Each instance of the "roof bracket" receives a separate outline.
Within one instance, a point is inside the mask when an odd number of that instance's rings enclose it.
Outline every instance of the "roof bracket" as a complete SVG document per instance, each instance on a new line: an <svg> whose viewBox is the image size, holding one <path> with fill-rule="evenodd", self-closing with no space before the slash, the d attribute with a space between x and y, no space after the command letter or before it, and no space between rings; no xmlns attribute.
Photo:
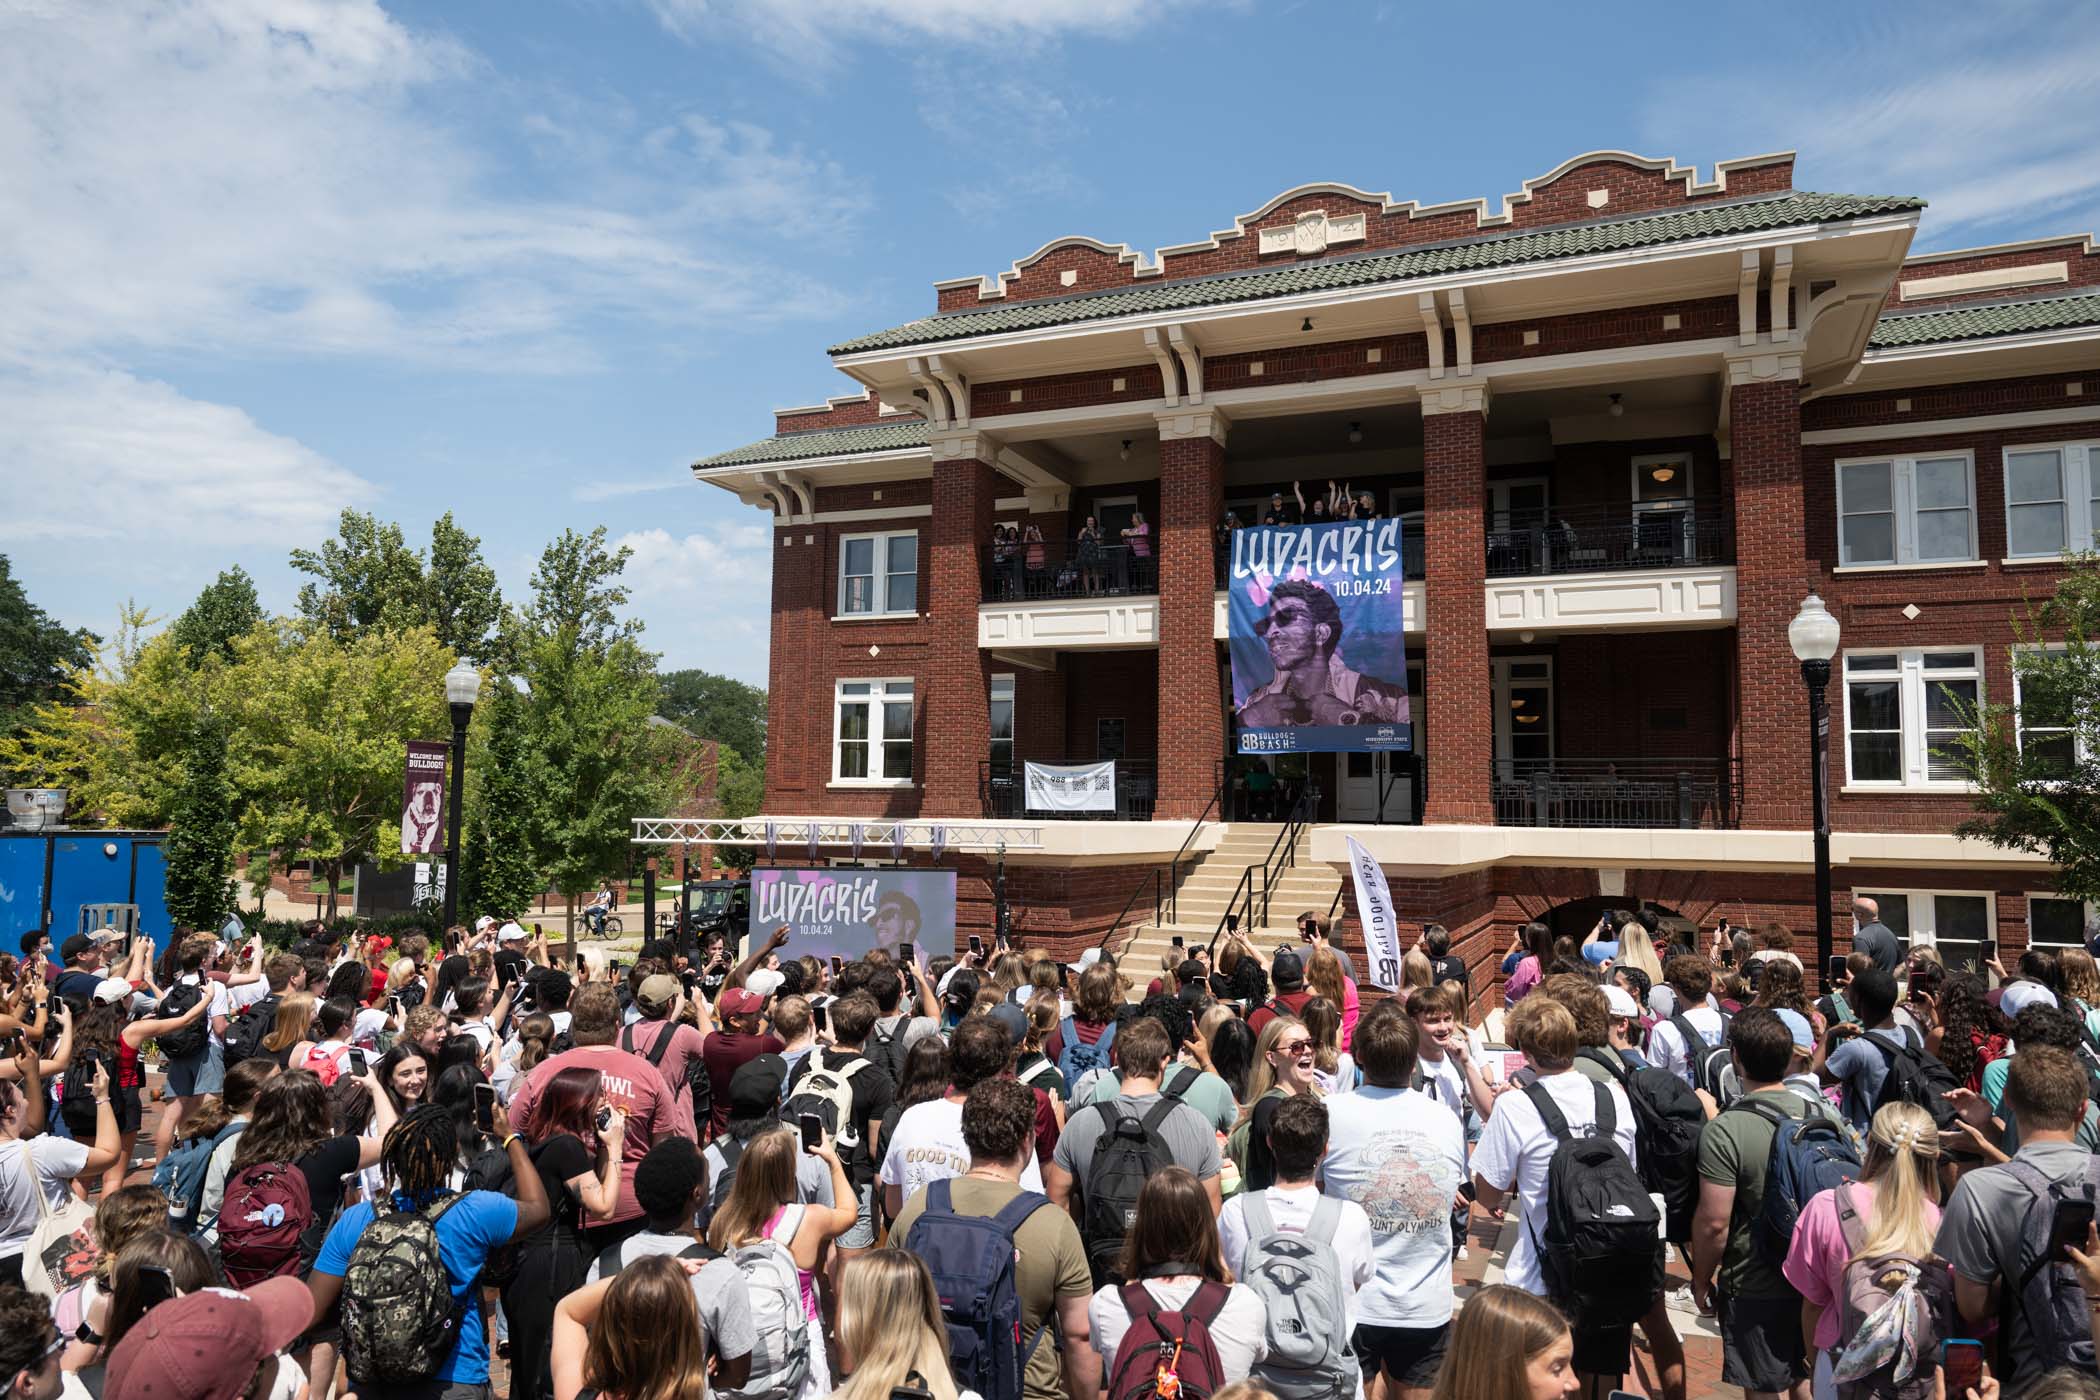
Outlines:
<svg viewBox="0 0 2100 1400"><path fill-rule="evenodd" d="M1192 405L1201 403L1203 398L1203 367L1201 351L1179 323L1166 327L1169 341L1184 373L1185 393L1186 402Z"/></svg>
<svg viewBox="0 0 2100 1400"><path fill-rule="evenodd" d="M1473 366L1473 334L1463 288L1453 287L1446 294L1455 335L1457 374L1461 377L1471 376Z"/></svg>
<svg viewBox="0 0 2100 1400"><path fill-rule="evenodd" d="M1424 329L1427 348L1429 377L1433 380L1444 378L1445 372L1443 325L1436 297L1433 292L1425 292L1418 295L1418 307Z"/></svg>
<svg viewBox="0 0 2100 1400"><path fill-rule="evenodd" d="M1782 246L1773 250L1773 265L1770 292L1770 317L1772 338L1776 342L1787 340L1789 334L1791 314L1792 251L1790 247Z"/></svg>
<svg viewBox="0 0 2100 1400"><path fill-rule="evenodd" d="M927 369L948 390L952 407L952 421L956 427L968 427L970 420L970 402L967 380L954 362L939 355L927 356Z"/></svg>
<svg viewBox="0 0 2100 1400"><path fill-rule="evenodd" d="M953 415L946 390L940 382L931 375L925 361L919 357L908 357L905 363L906 371L919 386L918 394L925 400L928 410L927 417L934 428L945 428L953 422Z"/></svg>
<svg viewBox="0 0 2100 1400"><path fill-rule="evenodd" d="M1179 374L1175 360L1159 328L1151 327L1143 330L1143 341L1159 366L1161 374L1163 405L1170 407L1178 405L1181 401Z"/></svg>
<svg viewBox="0 0 2100 1400"><path fill-rule="evenodd" d="M1738 298L1739 344L1744 347L1755 346L1758 340L1757 317L1757 295L1761 272L1761 253L1755 249L1742 251L1740 268Z"/></svg>

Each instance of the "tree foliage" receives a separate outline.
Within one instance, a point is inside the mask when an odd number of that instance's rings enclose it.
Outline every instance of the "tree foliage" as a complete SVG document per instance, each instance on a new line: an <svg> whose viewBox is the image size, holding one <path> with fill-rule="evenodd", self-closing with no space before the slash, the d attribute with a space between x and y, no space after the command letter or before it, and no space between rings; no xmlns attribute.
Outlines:
<svg viewBox="0 0 2100 1400"><path fill-rule="evenodd" d="M292 567L318 580L302 586L297 599L300 616L335 639L347 643L375 629L399 631L428 626L440 642L472 660L489 660L503 607L493 570L482 559L479 539L458 528L449 512L434 523L428 565L422 552L408 546L401 526L355 510L343 511L336 538L324 541L318 550L296 549L291 554Z"/></svg>
<svg viewBox="0 0 2100 1400"><path fill-rule="evenodd" d="M2072 557L2056 593L2017 622L2013 664L2018 680L2019 709L2003 704L1984 706L1963 739L1959 755L1977 786L1978 816L1959 825L1957 833L2005 848L2044 855L2058 867L2054 884L2063 896L2089 901L2100 899L2100 555Z"/></svg>
<svg viewBox="0 0 2100 1400"><path fill-rule="evenodd" d="M0 554L0 734L11 728L17 713L27 706L55 701L65 703L76 693L72 673L92 666L96 635L83 629L67 629L33 603L14 575L8 557Z"/></svg>
<svg viewBox="0 0 2100 1400"><path fill-rule="evenodd" d="M166 850L166 905L172 920L198 928L215 928L234 907L234 844L238 823L238 795L227 774L227 727L221 716L208 712L197 720L185 759L183 784L178 794Z"/></svg>
<svg viewBox="0 0 2100 1400"><path fill-rule="evenodd" d="M221 573L173 624L169 633L193 666L201 663L206 656L215 654L229 661L233 655L233 640L250 632L266 619L252 578L237 565Z"/></svg>
<svg viewBox="0 0 2100 1400"><path fill-rule="evenodd" d="M534 860L533 815L543 792L532 771L526 732L526 701L508 679L499 677L484 691L476 716L483 738L467 769L474 783L467 809L459 866L461 883L459 907L470 914L515 915L527 911L545 886Z"/></svg>
<svg viewBox="0 0 2100 1400"><path fill-rule="evenodd" d="M308 857L319 862L333 887L357 861L372 856L385 866L399 862L399 812L405 740L448 733L442 678L456 659L427 626L401 630L371 630L344 644L327 635L281 625L257 630L235 644L241 684L229 688L224 701L232 725L231 776L248 800L238 837L243 849L272 851L280 865Z"/></svg>
<svg viewBox="0 0 2100 1400"><path fill-rule="evenodd" d="M762 763L748 762L732 748L723 746L718 749L715 794L716 815L725 818L743 818L757 816L763 809L765 773ZM734 869L748 870L755 859L756 848L746 846L718 846L715 852L717 861Z"/></svg>
<svg viewBox="0 0 2100 1400"><path fill-rule="evenodd" d="M763 766L767 716L767 692L732 678L697 669L664 673L660 678L662 690L657 712L702 738L713 739L750 764Z"/></svg>

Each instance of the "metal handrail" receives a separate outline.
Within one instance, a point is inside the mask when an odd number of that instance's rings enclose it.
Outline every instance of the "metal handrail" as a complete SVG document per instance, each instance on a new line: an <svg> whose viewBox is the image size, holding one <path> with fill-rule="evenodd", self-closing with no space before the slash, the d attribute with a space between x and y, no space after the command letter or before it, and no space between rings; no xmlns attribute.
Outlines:
<svg viewBox="0 0 2100 1400"><path fill-rule="evenodd" d="M1246 906L1242 922L1251 927L1256 927L1254 875L1260 873L1260 924L1265 925L1269 919L1275 872L1295 866L1296 841L1307 825L1319 794L1316 787L1307 783L1293 803L1284 825L1261 864L1245 867L1210 942L1214 953L1217 940L1226 932L1226 919L1239 912L1242 890L1246 892Z"/></svg>
<svg viewBox="0 0 2100 1400"><path fill-rule="evenodd" d="M1212 811L1219 808L1230 776L1223 761L1216 766L1220 776L1212 795L1169 864L1172 880L1167 899L1167 910L1170 922L1178 922L1178 897L1180 865L1195 837L1206 823Z"/></svg>
<svg viewBox="0 0 2100 1400"><path fill-rule="evenodd" d="M1104 935L1103 953L1113 956L1120 956L1121 947L1110 948L1131 908L1146 887L1146 883L1141 881L1129 898ZM1160 920L1161 901L1160 884L1163 867L1154 867L1150 873L1150 882L1154 912L1153 926L1158 927ZM1129 940L1126 936L1121 942L1126 946Z"/></svg>

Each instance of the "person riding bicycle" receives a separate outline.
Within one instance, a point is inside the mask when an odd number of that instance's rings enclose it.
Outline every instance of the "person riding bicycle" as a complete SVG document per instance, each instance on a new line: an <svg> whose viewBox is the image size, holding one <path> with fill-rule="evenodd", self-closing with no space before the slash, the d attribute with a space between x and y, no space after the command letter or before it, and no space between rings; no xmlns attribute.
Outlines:
<svg viewBox="0 0 2100 1400"><path fill-rule="evenodd" d="M583 912L584 916L593 936L600 937L604 936L604 925L606 917L614 907L615 899L608 883L603 883Z"/></svg>

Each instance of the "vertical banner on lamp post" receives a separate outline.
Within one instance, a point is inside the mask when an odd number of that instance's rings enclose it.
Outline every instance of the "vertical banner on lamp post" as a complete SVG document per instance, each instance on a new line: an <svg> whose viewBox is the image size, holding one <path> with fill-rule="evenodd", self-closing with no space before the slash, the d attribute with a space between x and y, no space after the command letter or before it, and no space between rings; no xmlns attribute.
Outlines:
<svg viewBox="0 0 2100 1400"><path fill-rule="evenodd" d="M401 825L401 854L432 854L444 850L444 790L448 745L435 741L409 741L407 745Z"/></svg>
<svg viewBox="0 0 2100 1400"><path fill-rule="evenodd" d="M1347 838L1355 900L1365 939L1369 979L1379 988L1393 992L1400 991L1402 957L1396 916L1393 910L1388 886L1380 864L1354 837Z"/></svg>

